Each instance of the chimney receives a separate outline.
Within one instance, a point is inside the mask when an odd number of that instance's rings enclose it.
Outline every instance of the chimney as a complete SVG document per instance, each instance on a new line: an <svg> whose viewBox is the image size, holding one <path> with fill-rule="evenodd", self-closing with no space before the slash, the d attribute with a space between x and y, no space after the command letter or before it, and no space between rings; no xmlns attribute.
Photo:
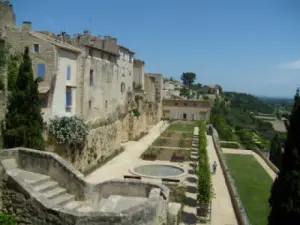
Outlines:
<svg viewBox="0 0 300 225"><path fill-rule="evenodd" d="M24 21L22 27L22 31L31 31L31 22L27 21Z"/></svg>
<svg viewBox="0 0 300 225"><path fill-rule="evenodd" d="M61 41L63 42L67 41L65 40L66 36L65 38L66 32L62 31L61 34Z"/></svg>

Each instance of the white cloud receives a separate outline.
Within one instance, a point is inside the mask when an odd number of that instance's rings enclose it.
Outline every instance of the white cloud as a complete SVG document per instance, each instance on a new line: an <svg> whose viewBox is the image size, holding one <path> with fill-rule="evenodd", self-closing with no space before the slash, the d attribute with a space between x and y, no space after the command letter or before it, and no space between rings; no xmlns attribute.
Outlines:
<svg viewBox="0 0 300 225"><path fill-rule="evenodd" d="M289 62L289 63L280 64L279 67L281 68L293 70L300 70L300 60L296 60L298 61Z"/></svg>

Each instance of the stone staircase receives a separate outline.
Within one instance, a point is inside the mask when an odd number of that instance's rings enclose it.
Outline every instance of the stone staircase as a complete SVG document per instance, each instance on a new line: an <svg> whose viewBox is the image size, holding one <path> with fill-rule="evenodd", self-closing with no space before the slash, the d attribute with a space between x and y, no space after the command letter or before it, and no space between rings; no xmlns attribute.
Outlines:
<svg viewBox="0 0 300 225"><path fill-rule="evenodd" d="M16 164L15 159L5 159L5 163L10 165L10 167L14 167L6 172L14 177L15 175L20 177L37 192L50 201L54 205L58 207L62 207L69 210L74 210L80 212L88 212L95 211L87 202L83 201L77 201L74 195L70 194L67 190L59 185L56 181L52 180L50 176L45 175L31 172L27 171L17 168Z"/></svg>

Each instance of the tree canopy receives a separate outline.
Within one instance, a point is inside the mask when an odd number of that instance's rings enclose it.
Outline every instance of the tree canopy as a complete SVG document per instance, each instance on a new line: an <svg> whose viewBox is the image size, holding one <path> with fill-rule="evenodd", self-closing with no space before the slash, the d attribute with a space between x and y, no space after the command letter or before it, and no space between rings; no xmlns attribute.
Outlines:
<svg viewBox="0 0 300 225"><path fill-rule="evenodd" d="M268 220L268 225L298 225L300 220L300 141L299 137L300 131L300 102L299 91L298 89L294 100L294 104L291 115L284 150L280 172L274 182L271 191L271 195L269 201L271 208Z"/></svg>
<svg viewBox="0 0 300 225"><path fill-rule="evenodd" d="M34 79L31 60L29 56L29 50L27 47L24 52L23 59L18 71L18 75L16 79L15 86L12 90L8 100L7 112L5 116L6 129L3 129L3 147L8 148L17 147L21 146L31 148L43 150L44 148L44 140L42 134L44 125L41 113L41 109L38 88L38 79Z"/></svg>
<svg viewBox="0 0 300 225"><path fill-rule="evenodd" d="M190 88L191 84L192 86L196 78L196 74L192 72L186 72L182 74L180 79L181 79L183 84L189 86Z"/></svg>

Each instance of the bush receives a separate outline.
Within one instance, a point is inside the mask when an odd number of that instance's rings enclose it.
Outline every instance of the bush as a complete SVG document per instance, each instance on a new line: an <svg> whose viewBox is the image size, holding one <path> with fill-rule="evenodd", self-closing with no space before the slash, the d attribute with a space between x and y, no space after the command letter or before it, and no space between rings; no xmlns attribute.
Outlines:
<svg viewBox="0 0 300 225"><path fill-rule="evenodd" d="M88 133L88 127L84 122L82 119L75 117L58 117L56 116L55 118L51 119L49 124L48 127L48 131L51 137L54 137L58 144L76 145L83 144Z"/></svg>
<svg viewBox="0 0 300 225"><path fill-rule="evenodd" d="M207 147L206 130L206 126L204 121L200 121L199 128L199 164L198 169L199 167L198 176L198 181L199 199L198 199L200 204L209 204L213 196L213 192L211 174L209 161L207 153Z"/></svg>
<svg viewBox="0 0 300 225"><path fill-rule="evenodd" d="M239 145L237 143L233 143L229 142L229 143L224 142L219 144L222 146L220 147L225 148L230 148L239 149Z"/></svg>
<svg viewBox="0 0 300 225"><path fill-rule="evenodd" d="M6 214L2 213L0 213L0 224L3 225L17 225L17 221L16 221L15 217L14 217L11 215Z"/></svg>

